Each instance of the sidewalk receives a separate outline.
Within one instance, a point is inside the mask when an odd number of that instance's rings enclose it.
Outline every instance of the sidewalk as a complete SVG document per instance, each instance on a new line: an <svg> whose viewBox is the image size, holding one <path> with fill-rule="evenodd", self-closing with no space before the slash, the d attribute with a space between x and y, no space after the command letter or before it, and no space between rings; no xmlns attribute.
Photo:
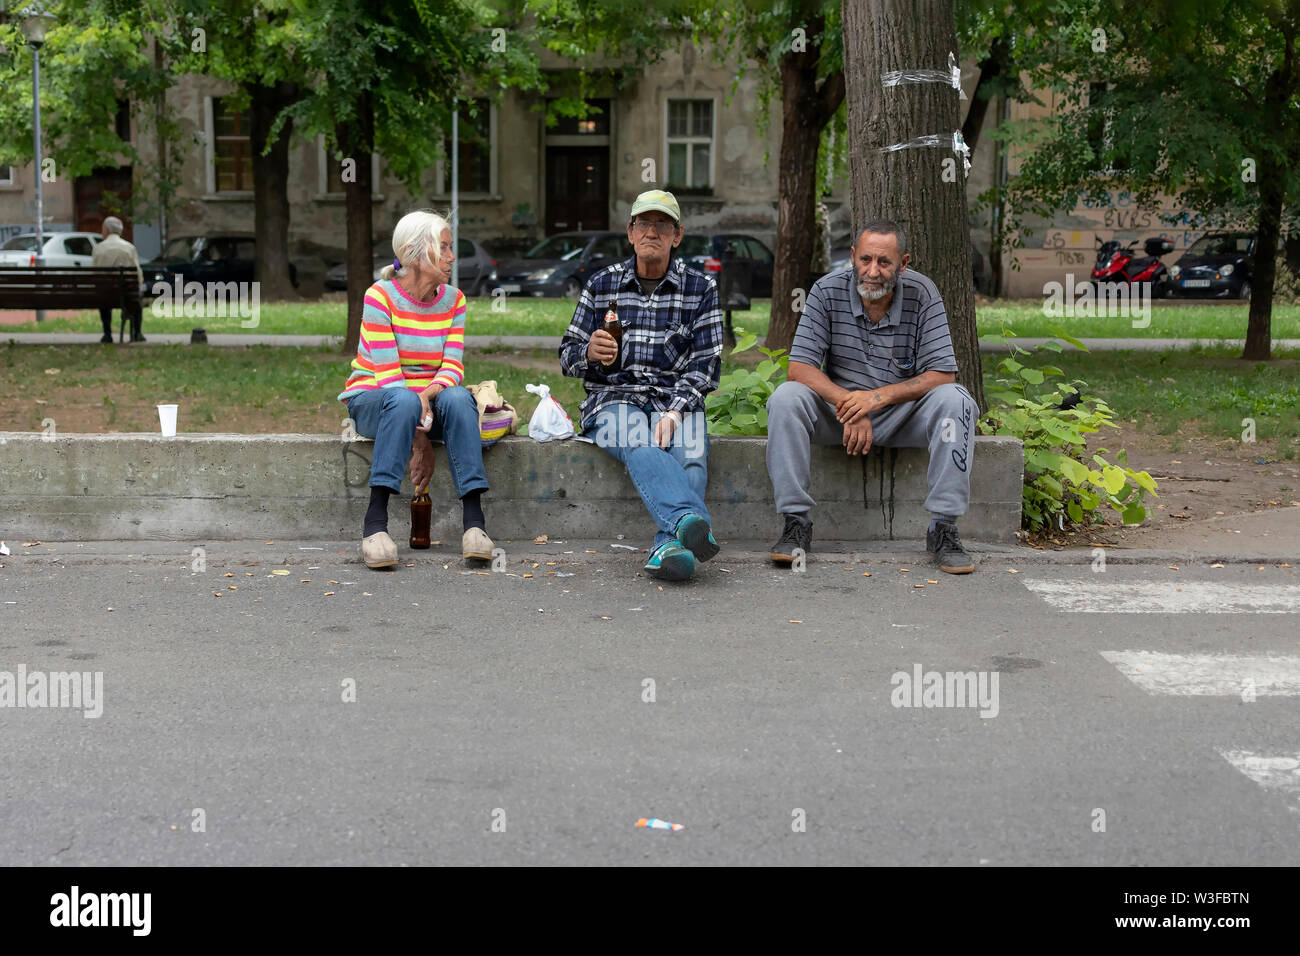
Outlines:
<svg viewBox="0 0 1300 956"><path fill-rule="evenodd" d="M1177 565L1180 569L1213 565L1300 565L1300 507L1206 520L1194 527L1166 532L1124 532L1131 536L1142 535L1142 547L1106 547L1106 565ZM362 567L358 540L313 539L178 541L43 541L26 548L23 540L5 540L12 554L0 558L0 565L57 563L65 566L146 562L169 559L188 566L196 547L203 547L209 564L227 566L257 562L268 565L311 566L326 556ZM642 540L629 535L620 540L579 538L551 540L538 546L530 539L493 538L512 561L533 554L539 562L560 561L559 565L539 567L535 573L545 574L564 565L607 566L612 562L643 564L649 544L649 533ZM935 568L921 541L880 540L853 542L830 542L808 554L809 569L851 566L902 568L933 576ZM1004 574L1037 566L1080 566L1094 563L1092 546L1060 550L1041 550L1021 545L1003 546L970 540L963 543L977 560L977 571ZM722 539L722 552L706 566L726 571L772 565L768 557L769 541ZM429 551L415 551L399 540L400 568L462 563L458 535L436 542ZM488 564L475 565L474 570L488 570Z"/></svg>
<svg viewBox="0 0 1300 956"><path fill-rule="evenodd" d="M1139 350L1144 351L1186 350L1198 347L1226 347L1236 349L1244 347L1244 339L1097 338L1080 340L1091 351ZM262 345L308 347L339 347L344 336L241 333L208 333L208 344L217 347ZM472 335L465 338L467 348L502 347L525 350L530 349L559 350L560 336ZM0 331L0 342L12 341L21 345L78 345L99 343L101 333L7 333ZM1009 342L1030 350L1049 338L1027 337L1004 340L1000 338L981 338L981 351L991 353L1011 350ZM190 334L147 333L145 346L189 344ZM1274 349L1300 349L1300 339L1274 339ZM1076 351L1075 347L1063 343L1065 350Z"/></svg>
<svg viewBox="0 0 1300 956"><path fill-rule="evenodd" d="M1195 556L1198 561L1211 561L1257 563L1287 562L1300 566L1300 508L1295 506L1234 515L1217 516L1158 530L1127 529L1111 533L1121 541L1120 545L1106 548L1108 563L1119 555L1162 554ZM1130 549L1124 542L1130 539L1137 546Z"/></svg>

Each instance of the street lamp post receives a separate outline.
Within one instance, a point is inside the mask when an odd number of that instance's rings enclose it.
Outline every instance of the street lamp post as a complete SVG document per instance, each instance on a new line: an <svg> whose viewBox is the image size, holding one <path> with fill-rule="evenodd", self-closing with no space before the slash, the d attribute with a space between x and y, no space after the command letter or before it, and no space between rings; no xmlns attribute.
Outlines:
<svg viewBox="0 0 1300 956"><path fill-rule="evenodd" d="M42 150L40 116L39 52L45 41L47 27L55 18L39 6L32 6L23 11L22 30L32 48L33 62L34 161L35 198L36 206L36 265L42 267L44 242L43 223ZM45 318L44 311L37 309L36 320L41 321Z"/></svg>
<svg viewBox="0 0 1300 956"><path fill-rule="evenodd" d="M451 228L453 251L458 250L459 212L458 204L459 200L459 142L458 119L459 111L458 96L453 96L452 130L452 175L451 196ZM451 283L454 287L459 288L459 259L453 261L451 277Z"/></svg>

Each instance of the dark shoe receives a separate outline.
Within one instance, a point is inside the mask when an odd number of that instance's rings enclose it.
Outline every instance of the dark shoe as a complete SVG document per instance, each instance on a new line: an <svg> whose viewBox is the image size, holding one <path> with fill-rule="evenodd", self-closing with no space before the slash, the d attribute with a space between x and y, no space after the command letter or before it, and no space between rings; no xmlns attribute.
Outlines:
<svg viewBox="0 0 1300 956"><path fill-rule="evenodd" d="M689 579L695 570L694 558L691 552L685 549L676 541L668 541L651 552L644 570L655 578L672 581L679 581Z"/></svg>
<svg viewBox="0 0 1300 956"><path fill-rule="evenodd" d="M131 337L130 341L134 343L143 343L147 341L147 339L142 334L138 334Z"/></svg>
<svg viewBox="0 0 1300 956"><path fill-rule="evenodd" d="M785 528L778 542L772 546L769 557L775 562L783 564L792 564L795 559L794 551L801 548L805 555L810 551L812 522L805 517L788 513L785 517Z"/></svg>
<svg viewBox="0 0 1300 956"><path fill-rule="evenodd" d="M934 554L939 568L946 573L955 574L971 573L974 569L974 564L970 556L964 551L959 538L956 524L949 522L938 522L933 530L927 532L927 550Z"/></svg>
<svg viewBox="0 0 1300 956"><path fill-rule="evenodd" d="M698 514L687 514L681 518L677 524L675 533L678 542L693 554L695 560L702 562L713 558L719 551L719 547L711 532L709 522Z"/></svg>
<svg viewBox="0 0 1300 956"><path fill-rule="evenodd" d="M113 338L111 333L106 333L101 337L100 342L102 344L113 344Z"/></svg>

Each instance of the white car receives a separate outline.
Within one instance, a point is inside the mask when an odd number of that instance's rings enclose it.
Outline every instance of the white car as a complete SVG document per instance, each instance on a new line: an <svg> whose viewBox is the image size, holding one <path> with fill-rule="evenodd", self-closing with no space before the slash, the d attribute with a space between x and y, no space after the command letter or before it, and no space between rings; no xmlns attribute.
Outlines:
<svg viewBox="0 0 1300 956"><path fill-rule="evenodd" d="M85 232L57 232L45 234L43 264L47 266L68 267L91 267L94 247L103 239L100 234ZM34 265L38 239L34 233L15 235L0 245L0 266L18 266L25 267Z"/></svg>

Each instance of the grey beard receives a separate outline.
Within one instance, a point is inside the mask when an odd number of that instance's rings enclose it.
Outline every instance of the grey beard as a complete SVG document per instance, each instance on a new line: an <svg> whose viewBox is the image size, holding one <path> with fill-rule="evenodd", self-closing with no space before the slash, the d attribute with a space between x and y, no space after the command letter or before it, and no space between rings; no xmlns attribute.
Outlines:
<svg viewBox="0 0 1300 956"><path fill-rule="evenodd" d="M897 281L896 276L882 282L880 288L876 290L867 289L866 280L860 279L857 285L857 289L859 293L863 298L874 301L882 299L889 295L894 291Z"/></svg>

